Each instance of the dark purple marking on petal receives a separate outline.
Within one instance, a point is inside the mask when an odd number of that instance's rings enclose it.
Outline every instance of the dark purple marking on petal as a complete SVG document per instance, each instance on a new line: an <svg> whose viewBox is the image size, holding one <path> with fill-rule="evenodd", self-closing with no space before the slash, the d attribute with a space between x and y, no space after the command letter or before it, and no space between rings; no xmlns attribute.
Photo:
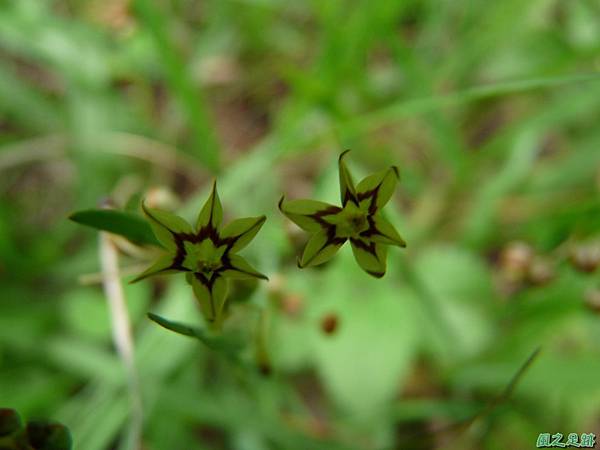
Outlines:
<svg viewBox="0 0 600 450"><path fill-rule="evenodd" d="M359 198L353 194L350 190L351 189L346 189L346 190L342 199L342 206L346 206L346 205L350 199L356 206L359 206ZM338 158L338 165L340 165L345 155L350 152L350 149L348 149L343 152L342 152ZM351 180L351 176L349 172L347 173Z"/></svg>
<svg viewBox="0 0 600 450"><path fill-rule="evenodd" d="M360 202L370 197L370 202L368 212L371 216L377 212L377 208L376 204L379 191L381 183L369 191L363 192L357 194L359 202Z"/></svg>
<svg viewBox="0 0 600 450"><path fill-rule="evenodd" d="M193 272L198 280L202 282L211 289L219 273L228 269L237 270L231 264L229 257L230 250L242 235L223 238L220 236L218 230L209 223L208 225L203 227L196 233L172 233L177 247L173 263L168 269L171 269L188 272L192 271L182 265L186 255L185 242L196 244L200 243L209 238L215 247L227 246L221 259L221 267L212 271L212 275L209 279L202 272Z"/></svg>
<svg viewBox="0 0 600 450"><path fill-rule="evenodd" d="M371 197L368 213L371 214L375 214L377 211L377 200L379 193L380 188L385 178L385 176L378 185L374 188L368 191L362 192L358 192L357 195L359 202ZM394 172L397 178L399 178L399 169L395 166L391 166L391 168Z"/></svg>
<svg viewBox="0 0 600 450"><path fill-rule="evenodd" d="M375 242L370 241L367 243L360 239L350 238L351 243L363 250L369 253L376 258L377 261L381 261L376 251L376 246ZM385 272L379 272L362 269L371 275L377 278L382 278L385 274Z"/></svg>
<svg viewBox="0 0 600 450"><path fill-rule="evenodd" d="M367 243L364 241L360 239L352 238L351 236L350 240L352 244L374 256L379 262L380 260L376 251L376 247L374 242L370 241Z"/></svg>
<svg viewBox="0 0 600 450"><path fill-rule="evenodd" d="M367 273L375 277L376 278L382 278L385 274L385 272L378 272L367 270L366 271Z"/></svg>
<svg viewBox="0 0 600 450"><path fill-rule="evenodd" d="M374 220L373 215L368 215L367 218L368 223L369 227L368 229L360 233L360 236L367 239L374 235L378 234L382 234L377 229Z"/></svg>
<svg viewBox="0 0 600 450"><path fill-rule="evenodd" d="M342 208L335 206L331 206L327 208L316 213L311 215L306 216L312 218L317 222L325 228L335 227L334 225L330 224L322 218L329 215L334 215L342 211Z"/></svg>
<svg viewBox="0 0 600 450"><path fill-rule="evenodd" d="M221 267L220 267L214 271L214 273L219 274L227 270L232 270L248 274L248 275L256 277L256 274L242 270L240 268L233 266L230 259L227 250L222 257L221 262ZM268 279L265 275L263 279Z"/></svg>
<svg viewBox="0 0 600 450"><path fill-rule="evenodd" d="M211 313L212 317L216 317L216 313L212 296L212 289L217 278L219 274L213 273L209 279L203 273L194 272L193 274L196 279L202 284L207 287L211 295L210 301Z"/></svg>
<svg viewBox="0 0 600 450"><path fill-rule="evenodd" d="M336 229L335 225L328 224L325 222L327 226L326 231L327 237L326 235L326 240L324 243L315 254L304 266L300 266L300 257L297 261L297 265L299 268L303 268L309 265L319 254L325 248L330 245L342 245L346 242L347 238L343 237L336 237L335 233Z"/></svg>
<svg viewBox="0 0 600 450"><path fill-rule="evenodd" d="M342 201L342 205L344 206L349 202L347 201L351 201L357 206L359 206L360 199L351 194L349 190L346 190L344 197Z"/></svg>
<svg viewBox="0 0 600 450"><path fill-rule="evenodd" d="M327 229L333 225L327 222L323 218L329 215L334 215L342 211L342 208L334 205L330 205L329 207L319 211L313 214L302 215L303 217L307 217L312 219L324 228ZM286 197L282 196L278 203L278 207L283 214L286 212L281 208L285 198Z"/></svg>

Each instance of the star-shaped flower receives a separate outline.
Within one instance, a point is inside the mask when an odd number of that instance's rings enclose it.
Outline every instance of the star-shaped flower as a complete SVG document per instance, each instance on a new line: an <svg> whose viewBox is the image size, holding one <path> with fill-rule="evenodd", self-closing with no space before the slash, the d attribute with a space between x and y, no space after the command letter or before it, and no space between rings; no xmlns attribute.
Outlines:
<svg viewBox="0 0 600 450"><path fill-rule="evenodd" d="M279 205L280 211L301 228L312 234L298 263L300 268L321 264L332 258L342 245L349 239L355 259L362 269L378 279L385 274L386 268L387 245L407 246L394 227L381 213L381 208L388 202L392 195L399 176L397 167L393 166L386 170L366 177L356 187L344 162L348 150L340 155L338 165L342 207L336 206L313 200L297 200L286 202L281 198Z"/></svg>
<svg viewBox="0 0 600 450"><path fill-rule="evenodd" d="M267 278L251 266L238 252L249 244L266 220L265 216L237 219L220 229L223 213L215 182L209 198L201 210L194 228L183 219L166 211L150 208L142 203L142 208L149 221L155 235L166 251L157 262L133 280L133 283L152 275L181 272L185 272L187 282L192 286L194 294L200 305L203 315L209 322L220 323L228 289L228 279Z"/></svg>

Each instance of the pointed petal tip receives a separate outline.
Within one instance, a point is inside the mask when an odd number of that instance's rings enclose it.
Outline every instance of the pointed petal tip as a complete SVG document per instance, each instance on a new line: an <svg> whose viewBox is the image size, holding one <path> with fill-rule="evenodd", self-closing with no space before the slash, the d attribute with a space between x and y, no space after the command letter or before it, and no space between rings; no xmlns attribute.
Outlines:
<svg viewBox="0 0 600 450"><path fill-rule="evenodd" d="M141 208L143 213L147 216L152 219L154 219L154 217L151 212L149 207L146 202L146 198L143 198L141 201Z"/></svg>
<svg viewBox="0 0 600 450"><path fill-rule="evenodd" d="M399 235L398 234L399 240L397 243L397 246L401 248L406 248L407 246L407 244L405 240Z"/></svg>
<svg viewBox="0 0 600 450"><path fill-rule="evenodd" d="M144 279L148 277L144 274L140 274L128 282L129 285L135 284Z"/></svg>
<svg viewBox="0 0 600 450"><path fill-rule="evenodd" d="M341 153L338 159L338 163L339 162L341 163L346 154L350 152L351 150L349 149L347 149Z"/></svg>
<svg viewBox="0 0 600 450"><path fill-rule="evenodd" d="M285 199L285 195L282 195L278 203L278 207L280 211L283 211L283 206L282 206Z"/></svg>
<svg viewBox="0 0 600 450"><path fill-rule="evenodd" d="M397 179L399 180L400 179L400 175L399 168L395 165L393 165L389 168L395 173Z"/></svg>
<svg viewBox="0 0 600 450"><path fill-rule="evenodd" d="M385 272L365 271L368 273L368 274L378 279L382 278L385 274Z"/></svg>

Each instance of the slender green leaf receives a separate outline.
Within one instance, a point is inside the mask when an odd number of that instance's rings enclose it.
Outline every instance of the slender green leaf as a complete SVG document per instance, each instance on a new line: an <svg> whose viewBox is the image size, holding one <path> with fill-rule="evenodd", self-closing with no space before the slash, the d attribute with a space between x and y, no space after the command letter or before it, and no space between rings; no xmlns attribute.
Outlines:
<svg viewBox="0 0 600 450"><path fill-rule="evenodd" d="M164 328L179 334L197 339L210 348L214 350L221 351L232 354L237 352L242 348L243 344L238 335L232 335L213 337L207 335L203 329L178 322L169 320L156 314L148 313L148 318Z"/></svg>
<svg viewBox="0 0 600 450"><path fill-rule="evenodd" d="M120 235L135 243L159 246L160 245L147 221L137 214L110 209L91 209L76 212L69 216L69 219L79 224Z"/></svg>

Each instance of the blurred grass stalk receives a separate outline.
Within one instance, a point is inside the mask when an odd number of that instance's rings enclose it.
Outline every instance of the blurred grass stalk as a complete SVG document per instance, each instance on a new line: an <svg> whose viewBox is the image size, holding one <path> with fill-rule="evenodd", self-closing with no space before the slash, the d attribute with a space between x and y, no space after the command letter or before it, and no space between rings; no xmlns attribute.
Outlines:
<svg viewBox="0 0 600 450"><path fill-rule="evenodd" d="M199 158L212 172L216 173L220 170L219 144L214 132L214 127L211 122L205 100L200 90L192 81L182 58L171 41L168 30L168 15L165 11L161 11L155 3L147 0L138 0L133 2L134 9L150 34L162 62L165 73L167 84L177 99L188 118L188 124L194 135L192 142Z"/></svg>
<svg viewBox="0 0 600 450"><path fill-rule="evenodd" d="M143 410L138 377L134 357L134 346L131 331L129 317L125 301L125 297L121 282L119 273L117 248L113 243L108 232L99 232L99 247L104 291L107 299L110 312L114 344L127 373L131 412L131 418L129 431L125 448L141 450L141 436L143 421Z"/></svg>

